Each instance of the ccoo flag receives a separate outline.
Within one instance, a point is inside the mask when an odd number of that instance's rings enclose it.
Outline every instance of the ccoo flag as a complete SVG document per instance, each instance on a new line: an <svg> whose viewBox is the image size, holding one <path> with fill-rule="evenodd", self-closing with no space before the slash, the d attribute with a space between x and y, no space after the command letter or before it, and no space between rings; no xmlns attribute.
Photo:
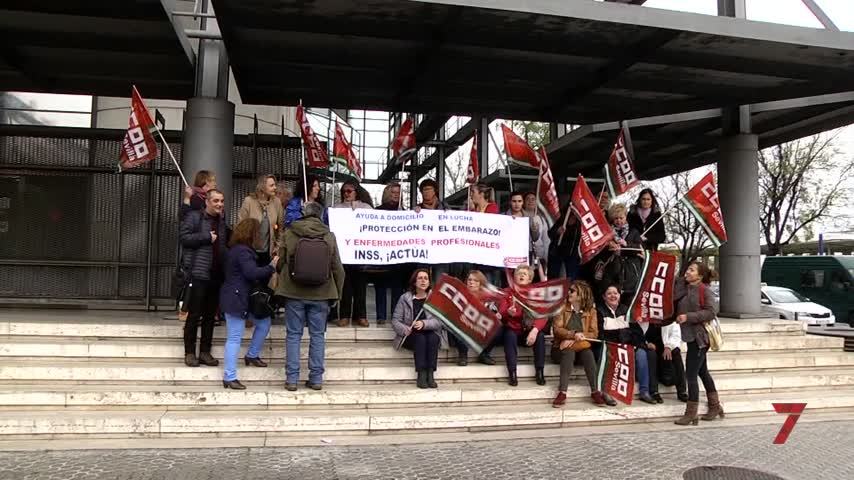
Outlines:
<svg viewBox="0 0 854 480"><path fill-rule="evenodd" d="M565 306L566 299L569 295L570 281L565 277L527 285L520 285L515 282L510 269L506 269L508 291L532 318L548 318L559 314Z"/></svg>
<svg viewBox="0 0 854 480"><path fill-rule="evenodd" d="M673 292L676 267L676 256L656 251L644 251L644 265L640 275L641 281L628 310L630 318L639 323L643 322L658 323L673 316L674 309L673 302Z"/></svg>
<svg viewBox="0 0 854 480"><path fill-rule="evenodd" d="M719 204L716 182L711 172L710 172L705 176L683 196L680 200L692 213L697 219L715 246L719 247L728 240Z"/></svg>
<svg viewBox="0 0 854 480"><path fill-rule="evenodd" d="M466 182L470 184L473 184L477 182L479 178L478 147L479 136L476 130L470 152L470 160L467 172Z"/></svg>
<svg viewBox="0 0 854 480"><path fill-rule="evenodd" d="M402 165L408 162L414 156L416 149L416 139L414 129L413 117L409 116L400 127L392 143L392 148L393 154L397 160L397 165Z"/></svg>
<svg viewBox="0 0 854 480"><path fill-rule="evenodd" d="M635 351L632 345L612 343L608 342L603 344L601 359L598 372L597 389L626 404L631 405L634 393L635 377Z"/></svg>
<svg viewBox="0 0 854 480"><path fill-rule="evenodd" d="M362 168L350 142L346 138L343 130L336 120L333 154L333 158L336 163L343 164L346 168L357 180L361 181L362 177Z"/></svg>
<svg viewBox="0 0 854 480"><path fill-rule="evenodd" d="M296 122L300 125L301 133L306 155L306 166L309 168L326 169L329 165L329 161L327 149L323 146L313 131L311 127L304 109L302 105L298 105L296 112Z"/></svg>
<svg viewBox="0 0 854 480"><path fill-rule="evenodd" d="M579 175L572 193L571 204L572 209L580 221L581 235L581 241L579 245L581 263L585 263L595 257L614 237L614 233L598 204L596 197L592 194L583 177Z"/></svg>
<svg viewBox="0 0 854 480"><path fill-rule="evenodd" d="M550 228L557 222L560 217L560 204L550 166L547 156L545 147L541 147L538 153L539 159L538 194L537 203L539 211L546 221L548 228Z"/></svg>
<svg viewBox="0 0 854 480"><path fill-rule="evenodd" d="M522 166L535 168L539 168L540 161L536 153L525 140L520 137L511 129L504 124L501 125L504 142L504 146L505 152L508 158L515 163Z"/></svg>
<svg viewBox="0 0 854 480"><path fill-rule="evenodd" d="M621 195L640 183L639 179L634 166L634 155L631 140L627 126L623 122L622 124L611 154L607 162L604 167L604 178L611 198Z"/></svg>
<svg viewBox="0 0 854 480"><path fill-rule="evenodd" d="M131 113L129 119L129 126L124 137L118 167L119 171L139 166L157 157L157 144L152 133L156 127L142 98L135 86L132 86Z"/></svg>
<svg viewBox="0 0 854 480"><path fill-rule="evenodd" d="M483 301L470 291L463 282L444 273L438 281L425 301L423 308L441 321L450 330L479 354L485 348L491 344L495 336L501 328L501 323L490 309L485 306Z"/></svg>

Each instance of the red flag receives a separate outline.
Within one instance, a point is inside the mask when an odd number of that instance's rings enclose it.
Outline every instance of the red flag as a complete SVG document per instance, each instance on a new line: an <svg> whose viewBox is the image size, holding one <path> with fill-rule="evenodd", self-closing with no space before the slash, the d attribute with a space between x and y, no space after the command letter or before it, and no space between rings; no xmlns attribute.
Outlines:
<svg viewBox="0 0 854 480"><path fill-rule="evenodd" d="M534 284L520 285L515 282L510 269L506 269L509 292L530 315L535 318L545 318L559 314L565 306L565 302L569 293L570 281L566 278L560 278Z"/></svg>
<svg viewBox="0 0 854 480"><path fill-rule="evenodd" d="M470 162L468 168L466 180L468 184L473 184L477 182L479 178L478 147L479 136L476 131L473 139L472 146L470 152Z"/></svg>
<svg viewBox="0 0 854 480"><path fill-rule="evenodd" d="M327 150L321 143L313 131L311 127L302 105L298 105L296 112L296 120L300 127L306 155L306 166L310 168L325 169L329 167L329 160Z"/></svg>
<svg viewBox="0 0 854 480"><path fill-rule="evenodd" d="M157 144L152 133L156 128L145 103L134 85L132 89L131 112L129 119L129 126L123 139L118 171L135 167L146 163L157 157Z"/></svg>
<svg viewBox="0 0 854 480"><path fill-rule="evenodd" d="M717 186L713 174L710 172L705 176L680 199L688 208L697 219L713 243L718 247L727 241L727 236L718 200Z"/></svg>
<svg viewBox="0 0 854 480"><path fill-rule="evenodd" d="M637 322L645 322L658 323L673 316L673 297L674 279L676 268L676 256L657 251L653 252L644 251L645 261L640 277L641 282L629 307L629 317Z"/></svg>
<svg viewBox="0 0 854 480"><path fill-rule="evenodd" d="M402 165L408 162L414 154L416 150L416 139L414 129L413 117L409 116L400 127L392 143L392 150L398 165Z"/></svg>
<svg viewBox="0 0 854 480"><path fill-rule="evenodd" d="M604 177L611 199L626 192L640 183L639 178L634 167L634 156L631 141L627 127L623 124L621 128L609 159L604 168Z"/></svg>
<svg viewBox="0 0 854 480"><path fill-rule="evenodd" d="M502 130L504 141L504 148L507 155L510 160L520 165L528 167L539 168L540 161L536 153L525 140L520 137L508 127L502 123Z"/></svg>
<svg viewBox="0 0 854 480"><path fill-rule="evenodd" d="M443 322L444 325L478 353L491 344L495 336L501 328L501 323L492 311L484 305L484 301L469 291L463 282L446 274L442 274L424 303L424 309Z"/></svg>
<svg viewBox="0 0 854 480"><path fill-rule="evenodd" d="M361 182L362 172L361 166L351 144L346 138L343 130L336 120L335 136L334 140L333 155L336 161L345 164L348 170Z"/></svg>
<svg viewBox="0 0 854 480"><path fill-rule="evenodd" d="M581 258L581 263L585 263L597 255L614 237L614 233L598 204L597 198L592 194L583 177L579 175L572 194L571 204L574 212L580 221L581 231L581 241L579 246Z"/></svg>
<svg viewBox="0 0 854 480"><path fill-rule="evenodd" d="M540 172L538 178L539 185L537 190L538 194L537 202L539 211L546 221L548 228L550 228L557 222L560 217L560 206L554 180L551 173L550 164L548 160L545 147L541 147L539 151L539 168Z"/></svg>
<svg viewBox="0 0 854 480"><path fill-rule="evenodd" d="M624 344L604 343L598 375L597 389L626 404L631 405L634 393L635 375L635 351L633 346Z"/></svg>

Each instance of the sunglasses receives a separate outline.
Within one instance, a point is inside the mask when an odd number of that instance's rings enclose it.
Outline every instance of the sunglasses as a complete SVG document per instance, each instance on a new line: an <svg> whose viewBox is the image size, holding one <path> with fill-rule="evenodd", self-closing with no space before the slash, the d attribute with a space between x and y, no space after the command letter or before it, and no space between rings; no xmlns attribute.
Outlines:
<svg viewBox="0 0 854 480"><path fill-rule="evenodd" d="M354 193L356 191L352 189L345 189L342 191L345 195L346 194Z"/></svg>

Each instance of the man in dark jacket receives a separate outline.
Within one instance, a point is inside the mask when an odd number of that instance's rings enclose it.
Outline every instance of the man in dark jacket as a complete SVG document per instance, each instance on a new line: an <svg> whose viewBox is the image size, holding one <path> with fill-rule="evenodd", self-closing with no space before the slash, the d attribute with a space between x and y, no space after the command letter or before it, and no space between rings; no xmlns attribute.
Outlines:
<svg viewBox="0 0 854 480"><path fill-rule="evenodd" d="M279 280L276 294L285 298L286 346L286 379L285 388L290 391L296 391L300 373L300 344L304 329L307 325L309 332L309 376L305 386L315 390L321 390L324 370L324 359L326 322L331 304L338 302L342 296L344 283L344 270L340 257L335 236L320 219L324 210L323 206L315 202L307 202L303 207L303 216L292 223L286 231L279 253ZM320 282L308 281L306 277L323 278ZM304 258L310 251L313 258Z"/></svg>
<svg viewBox="0 0 854 480"><path fill-rule="evenodd" d="M226 223L223 215L224 203L224 196L219 190L213 189L207 192L204 210L194 210L187 213L180 226L179 236L183 249L182 262L183 270L189 274L187 305L188 315L184 330L185 364L192 367L198 367L200 363L209 366L217 366L219 362L211 356L211 350L215 316L218 304L219 287L222 282L222 260L226 252ZM199 357L196 357L197 330L201 324L201 338L199 342Z"/></svg>

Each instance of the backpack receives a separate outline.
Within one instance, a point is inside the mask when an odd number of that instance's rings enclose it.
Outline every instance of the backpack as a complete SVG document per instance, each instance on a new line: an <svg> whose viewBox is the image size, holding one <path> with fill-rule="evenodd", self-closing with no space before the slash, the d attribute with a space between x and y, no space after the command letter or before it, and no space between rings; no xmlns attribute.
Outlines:
<svg viewBox="0 0 854 480"><path fill-rule="evenodd" d="M721 327L716 315L710 322L703 324L709 338L709 349L712 351L719 351L724 342ZM699 304L701 308L705 306L704 294L705 292L705 285L701 282L699 289Z"/></svg>
<svg viewBox="0 0 854 480"><path fill-rule="evenodd" d="M309 287L321 286L328 282L331 274L331 262L329 248L324 238L299 238L295 249L288 262L290 278L296 284Z"/></svg>

